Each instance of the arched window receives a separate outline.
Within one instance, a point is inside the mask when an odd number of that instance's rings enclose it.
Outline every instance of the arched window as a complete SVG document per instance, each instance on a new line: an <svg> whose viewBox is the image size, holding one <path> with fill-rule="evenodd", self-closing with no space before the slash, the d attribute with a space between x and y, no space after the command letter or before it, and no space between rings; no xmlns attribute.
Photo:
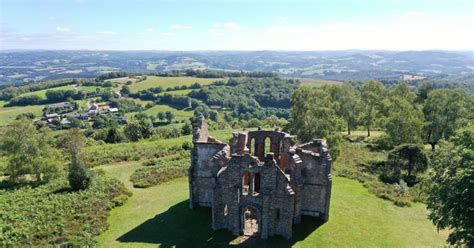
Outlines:
<svg viewBox="0 0 474 248"><path fill-rule="evenodd" d="M242 177L242 193L243 195L247 195L249 193L250 183L250 174L248 171L244 173Z"/></svg>
<svg viewBox="0 0 474 248"><path fill-rule="evenodd" d="M225 204L224 209L224 216L227 216L228 214L228 206L229 205Z"/></svg>
<svg viewBox="0 0 474 248"><path fill-rule="evenodd" d="M271 139L270 137L266 137L264 141L265 143L265 154L268 154L269 152L273 152L272 149Z"/></svg>
<svg viewBox="0 0 474 248"><path fill-rule="evenodd" d="M258 195L260 192L261 180L260 173L256 173L254 177L253 184L253 195Z"/></svg>

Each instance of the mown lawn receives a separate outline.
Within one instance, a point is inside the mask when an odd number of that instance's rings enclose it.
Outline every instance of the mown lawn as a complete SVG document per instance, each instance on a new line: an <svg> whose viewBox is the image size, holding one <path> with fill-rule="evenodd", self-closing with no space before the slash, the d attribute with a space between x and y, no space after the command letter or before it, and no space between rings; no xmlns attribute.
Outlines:
<svg viewBox="0 0 474 248"><path fill-rule="evenodd" d="M166 77L148 76L146 80L139 82L131 84L130 87L131 92L138 92L138 91L161 86L161 87L165 88L184 85L188 86L193 84L197 82L202 85L206 85L210 84L215 81L224 80L216 78L206 78L184 77Z"/></svg>
<svg viewBox="0 0 474 248"><path fill-rule="evenodd" d="M233 236L228 232L223 230L214 232L211 228L211 212L207 209L190 210L188 206L188 178L180 178L160 185L145 189L132 189L133 195L123 206L112 210L109 220L109 229L97 237L98 247L154 247L158 245L164 247L174 246L179 247L220 247L241 244L262 247L287 247L291 246L300 247L443 247L448 233L438 233L435 228L426 218L427 211L424 204L417 204L409 208L402 208L395 206L389 201L382 200L371 194L358 182L346 178L334 177L330 221L320 226L318 222L306 219L301 225L294 226L294 237L288 240L278 237L265 241L249 239L245 241L241 238ZM129 162L99 167L105 170L107 175L118 178L130 188L131 184L128 180L130 174L142 165L138 162Z"/></svg>

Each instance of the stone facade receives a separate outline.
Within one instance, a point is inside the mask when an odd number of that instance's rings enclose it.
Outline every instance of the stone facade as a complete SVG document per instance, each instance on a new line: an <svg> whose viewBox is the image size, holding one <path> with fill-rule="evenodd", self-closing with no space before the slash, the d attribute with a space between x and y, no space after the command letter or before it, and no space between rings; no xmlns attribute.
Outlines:
<svg viewBox="0 0 474 248"><path fill-rule="evenodd" d="M212 226L213 230L226 229L236 235L259 236L264 239L270 236L279 235L290 239L292 235L292 225L300 223L302 215L318 217L324 221L328 221L332 180L331 179L331 160L325 140L317 139L305 144L295 145L296 137L283 132L261 130L244 132L235 132L228 145L210 136L205 119L201 117L197 127L194 131L191 165L189 172L190 207L212 207Z"/></svg>

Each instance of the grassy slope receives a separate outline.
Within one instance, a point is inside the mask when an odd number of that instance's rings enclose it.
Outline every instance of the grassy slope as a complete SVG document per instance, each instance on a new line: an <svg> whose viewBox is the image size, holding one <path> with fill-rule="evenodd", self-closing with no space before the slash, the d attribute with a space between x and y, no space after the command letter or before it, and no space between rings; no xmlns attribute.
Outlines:
<svg viewBox="0 0 474 248"><path fill-rule="evenodd" d="M138 91L156 87L160 86L164 88L186 85L188 86L196 82L201 83L199 84L206 85L221 79L210 78L212 79L203 78L185 77L166 77L148 76L146 80L130 85L130 89L133 93Z"/></svg>
<svg viewBox="0 0 474 248"><path fill-rule="evenodd" d="M26 113L30 112L35 114L37 117L41 116L44 105L22 106L9 107L5 107L3 106L7 103L3 101L0 101L0 126L4 126L5 125L10 121L14 120L17 115L22 113Z"/></svg>

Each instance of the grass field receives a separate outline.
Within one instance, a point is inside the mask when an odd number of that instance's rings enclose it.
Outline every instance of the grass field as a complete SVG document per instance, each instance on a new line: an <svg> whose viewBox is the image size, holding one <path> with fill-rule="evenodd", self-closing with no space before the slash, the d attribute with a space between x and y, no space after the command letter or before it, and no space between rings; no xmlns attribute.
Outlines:
<svg viewBox="0 0 474 248"><path fill-rule="evenodd" d="M193 84L197 82L202 85L206 85L210 84L215 81L222 80L222 79L211 78L209 79L205 78L183 77L166 77L148 76L146 80L140 82L134 83L129 87L132 92L138 92L138 91L161 86L161 87L166 88L170 87L186 85L188 86Z"/></svg>
<svg viewBox="0 0 474 248"><path fill-rule="evenodd" d="M25 93L20 96L23 96L36 95L43 98L46 98L46 91L51 90L74 90L75 88L71 85L64 85L66 86L55 87L42 90ZM102 87L92 86L80 86L76 89L87 92L95 92L96 90L96 88L100 88Z"/></svg>
<svg viewBox="0 0 474 248"><path fill-rule="evenodd" d="M192 111L180 110L177 109L167 105L156 105L151 108L143 112L147 113L145 114L156 116L158 112L162 112L171 111L175 116L175 120L179 120L180 121L186 119L186 120L193 115L193 112Z"/></svg>
<svg viewBox="0 0 474 248"><path fill-rule="evenodd" d="M168 94L175 95L186 95L192 91L194 89L183 89L185 90L180 90L170 91L162 92L157 95L160 95Z"/></svg>
<svg viewBox="0 0 474 248"><path fill-rule="evenodd" d="M19 96L23 96L36 95L42 98L46 98L46 91L51 90L72 90L75 88L71 85L64 85L66 86L55 87L42 90L25 93Z"/></svg>
<svg viewBox="0 0 474 248"><path fill-rule="evenodd" d="M0 101L0 126L4 126L5 125L9 122L15 119L15 118L18 114L25 113L29 113L27 112L34 113L37 117L41 116L44 105L22 106L8 107L4 107L4 105L8 102L2 101Z"/></svg>
<svg viewBox="0 0 474 248"><path fill-rule="evenodd" d="M342 82L330 80L320 79L302 78L295 78L293 79L297 79L301 81L301 86L309 86L320 87L324 85L333 84L342 84Z"/></svg>
<svg viewBox="0 0 474 248"><path fill-rule="evenodd" d="M417 204L409 208L402 208L394 206L391 202L380 199L371 194L359 183L353 180L338 177L334 178L332 198L329 222L320 226L317 222L305 220L301 225L294 226L293 238L289 240L278 237L263 241L250 239L245 241L223 230L215 231L211 230L211 212L207 209L190 210L188 206L188 178L181 178L153 187L145 189L133 189L129 180L130 174L142 165L138 162L127 162L98 167L106 171L107 175L118 178L125 183L127 187L133 191L133 196L126 202L124 206L113 209L108 221L110 225L108 230L101 234L97 239L99 247L154 247L158 245L164 247L190 247L222 247L230 245L236 245L242 242L246 245L260 247L287 247L291 246L300 247L444 247L447 232L438 233L435 228L426 218L427 211L424 204Z"/></svg>

